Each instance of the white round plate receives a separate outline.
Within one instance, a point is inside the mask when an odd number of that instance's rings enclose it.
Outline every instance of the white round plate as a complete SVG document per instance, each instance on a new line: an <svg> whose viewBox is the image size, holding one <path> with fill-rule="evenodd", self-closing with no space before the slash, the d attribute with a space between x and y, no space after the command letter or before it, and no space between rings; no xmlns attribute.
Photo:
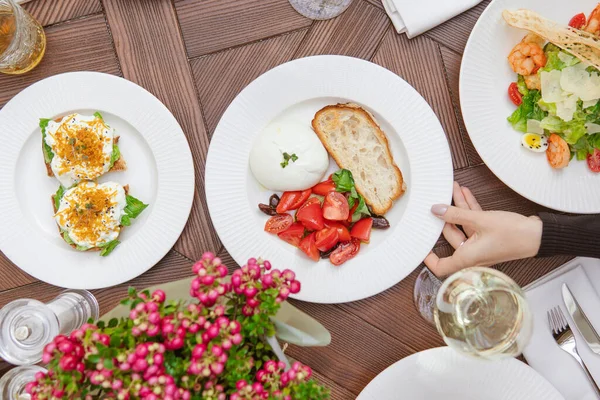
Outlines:
<svg viewBox="0 0 600 400"><path fill-rule="evenodd" d="M35 83L18 94L0 110L0 130L3 134L3 155L0 159L0 226L0 248L9 259L26 272L43 281L62 287L91 289L111 286L130 280L151 268L170 250L186 224L192 204L194 188L194 168L190 150L183 132L175 118L159 100L140 86L119 77L95 72L76 72L57 75ZM119 237L121 243L108 257L100 257L98 252L80 252L73 249L61 238L54 220L51 197L60 185L55 178L47 176L42 154L39 118L52 118L74 112L90 115L98 110L120 137L119 146L127 165L125 172L110 172L99 178L100 182L113 181L129 185L131 195L150 205Z"/></svg>
<svg viewBox="0 0 600 400"><path fill-rule="evenodd" d="M573 15L583 12L589 14L598 2L586 0L576 0L549 5L546 0L493 0L485 10L474 27L464 52L460 75L460 96L462 112L467 130L476 149L485 163L496 176L516 192L532 201L549 208L571 213L600 213L600 174L591 172L584 161L572 160L566 169L558 170L551 168L544 153L534 153L521 146L521 133L514 130L506 119L516 108L507 95L508 85L517 79L507 60L508 54L527 32L507 25L502 18L502 10L507 9L530 9L549 19L566 24Z"/></svg>
<svg viewBox="0 0 600 400"><path fill-rule="evenodd" d="M490 361L468 357L457 352L448 347L439 347L417 353L403 359L390 366L374 378L359 395L357 400L395 400L399 399L426 400L565 400L555 388L532 368L514 358L500 361Z"/></svg>
<svg viewBox="0 0 600 400"><path fill-rule="evenodd" d="M302 284L302 291L294 298L319 303L338 303L358 300L381 292L397 283L419 265L434 245L444 225L430 213L430 207L437 203L448 203L451 197L453 172L449 148L442 127L428 104L410 85L390 71L364 60L341 56L316 56L296 60L279 66L265 73L250 84L234 99L218 124L209 148L206 171L206 189L209 211L218 234L233 258L242 266L249 257L263 257L271 261L275 268L293 270ZM360 254L337 268L326 259L315 263L297 249L273 235L263 232L268 217L257 209L258 203L267 203L271 192L261 187L252 175L249 166L249 156L252 144L263 128L276 119L301 121L309 126L316 112L327 104L356 102L371 112L387 135L394 158L402 172L408 188L406 192L386 215L392 227L387 230L373 232L370 244L361 246ZM330 171L339 169L331 160Z"/></svg>

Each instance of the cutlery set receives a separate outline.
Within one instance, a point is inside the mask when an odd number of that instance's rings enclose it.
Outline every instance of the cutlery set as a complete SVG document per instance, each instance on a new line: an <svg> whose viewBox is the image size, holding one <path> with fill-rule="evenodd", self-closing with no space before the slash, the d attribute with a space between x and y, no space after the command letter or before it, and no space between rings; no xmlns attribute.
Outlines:
<svg viewBox="0 0 600 400"><path fill-rule="evenodd" d="M595 391L597 397L600 398L600 389L578 352L576 340L572 330L561 308L557 306L547 312L549 326L554 339L559 347L574 358L580 365L585 373ZM564 303L576 327L586 343L595 354L600 355L600 338L588 319L583 310L568 287L566 283L562 284L562 295Z"/></svg>

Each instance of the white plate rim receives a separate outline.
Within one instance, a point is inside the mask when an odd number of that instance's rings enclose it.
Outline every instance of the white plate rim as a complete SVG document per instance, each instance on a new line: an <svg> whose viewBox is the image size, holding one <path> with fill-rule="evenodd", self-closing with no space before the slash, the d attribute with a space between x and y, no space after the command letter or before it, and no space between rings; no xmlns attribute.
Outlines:
<svg viewBox="0 0 600 400"><path fill-rule="evenodd" d="M327 55L302 58L279 65L260 76L239 93L224 113L212 137L207 158L205 177L208 208L215 228L224 245L237 263L243 265L249 257L263 256L270 260L277 269L289 268L295 271L303 285L302 291L293 298L318 303L340 303L359 300L379 293L398 283L419 265L437 241L444 223L430 214L430 206L436 203L449 203L451 199L453 171L449 146L441 124L427 103L417 91L396 74L376 64L352 57ZM412 177L408 190L412 192L402 222L390 237L406 239L403 243L407 248L405 259L394 260L392 254L397 255L397 251L390 252L391 241L387 238L369 264L383 266L384 270L371 277L366 269L354 275L356 281L351 288L344 288L332 281L328 284L321 274L306 281L301 275L309 272L295 268L293 258L285 255L280 247L271 247L261 237L262 226L257 229L246 217L252 212L240 187L245 187L245 175L248 170L247 162L252 139L240 136L227 137L247 128L249 121L256 117L257 129L250 135L255 135L274 117L293 104L315 97L337 97L346 98L374 109L382 105L386 96L390 99L402 95L404 101L388 102L387 110L399 110L400 114L423 116L421 133L429 135L427 151L419 151L418 137L405 132L400 138L407 150ZM259 111L270 118L254 115L249 111L257 98L270 102L268 111ZM354 85L340 84L335 79L353 79L361 74L371 85L380 80L374 89L370 90L354 80ZM360 259L360 255L331 274L339 284L344 266ZM260 236L243 240L242 233L255 231ZM235 138L235 147L231 146L231 139ZM403 261L407 262L401 267L396 266ZM426 187L433 181L433 187ZM348 277L343 282L351 282Z"/></svg>
<svg viewBox="0 0 600 400"><path fill-rule="evenodd" d="M190 148L184 133L176 119L161 101L145 89L132 82L117 76L98 72L82 71L58 74L36 82L15 95L0 111L0 127L11 132L26 132L21 135L12 135L5 143L7 147L6 157L0 158L0 207L4 210L0 215L0 223L3 227L0 237L0 248L11 261L24 271L38 279L56 286L81 289L93 289L113 286L130 280L147 271L166 255L178 239L186 224L192 207L194 192L194 167ZM79 109L91 109L104 110L120 117L131 125L145 138L156 163L157 177L156 200L147 208L144 224L134 236L122 242L109 257L100 257L97 252L83 253L75 251L65 244L62 248L55 247L33 226L26 221L15 194L15 170L20 151L32 132L36 131L40 116L59 115L64 112ZM103 267L91 271L82 269L77 256L92 254L102 261L96 262ZM132 185L132 194L135 195L135 182L126 182ZM28 242L33 244L36 251L32 252ZM77 87L78 91L69 91L69 87ZM119 181L117 172L112 180Z"/></svg>
<svg viewBox="0 0 600 400"><path fill-rule="evenodd" d="M474 59L486 48L495 47L489 42L502 35L494 35L488 26L496 21L506 26L506 36L518 31L520 36L524 36L526 32L508 26L501 17L501 9L506 8L537 8L542 14L546 4L536 0L492 0L482 13L475 25L466 44L462 59L459 77L459 95L462 115L467 131L476 150L486 165L499 180L523 197L542 206L558 211L582 214L600 213L600 174L595 174L588 170L586 162L573 160L564 170L553 170L548 164L543 153L536 160L523 149L519 155L520 133L512 129L506 120L510 113L502 116L504 126L496 126L498 131L489 128L490 123L482 117L494 112L482 111L482 105L487 104L489 109L494 109L498 102L491 102L484 94L469 89L475 86L486 89L488 93L501 93L502 99L494 98L504 104L510 103L506 92L510 80L502 81L505 86L504 90L492 90L490 84L495 78L488 67L490 59L475 63ZM513 149L497 155L498 143L494 137L489 136L490 132L497 136L508 135L509 140L517 142ZM502 65L512 73L506 59L509 51L519 40L512 42L503 57ZM584 1L575 1L574 7ZM523 171L536 171L533 175ZM468 75L475 77L467 79Z"/></svg>
<svg viewBox="0 0 600 400"><path fill-rule="evenodd" d="M522 382L520 387L507 388L513 390L501 398L505 400L528 400L532 399L549 400L565 400L555 387L532 368L524 363L512 358L499 361L493 361L471 358L461 354L449 347L439 347L425 350L406 357L393 364L377 375L358 395L357 400L392 399L378 391L378 387L388 387L397 382L397 377L401 375L403 382L407 381L406 370L418 375L420 362L424 364L439 363L435 366L441 370L443 363L450 363L452 368L448 367L451 373L456 372L457 381L462 381L457 384L466 396L468 390L474 386L487 387L496 383L497 376L511 374L504 379L507 387L521 379L529 379L535 381ZM488 381L473 375L470 370L465 374L465 369L472 367L477 365L477 372L481 371L481 377L492 378ZM523 390L527 391L523 397L515 398L511 394ZM430 382L433 386L441 384L431 377ZM393 389L397 394L402 388L396 384ZM494 393L493 387L489 392Z"/></svg>

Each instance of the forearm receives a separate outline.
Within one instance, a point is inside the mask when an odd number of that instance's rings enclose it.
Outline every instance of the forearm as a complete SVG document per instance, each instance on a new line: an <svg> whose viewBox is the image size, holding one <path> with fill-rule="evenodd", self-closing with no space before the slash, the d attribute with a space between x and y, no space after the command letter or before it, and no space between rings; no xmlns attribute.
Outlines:
<svg viewBox="0 0 600 400"><path fill-rule="evenodd" d="M543 222L543 226L541 244L537 257L544 257L556 255L569 255L587 257L600 258L600 215L578 216L569 216L546 213L540 213L539 216Z"/></svg>

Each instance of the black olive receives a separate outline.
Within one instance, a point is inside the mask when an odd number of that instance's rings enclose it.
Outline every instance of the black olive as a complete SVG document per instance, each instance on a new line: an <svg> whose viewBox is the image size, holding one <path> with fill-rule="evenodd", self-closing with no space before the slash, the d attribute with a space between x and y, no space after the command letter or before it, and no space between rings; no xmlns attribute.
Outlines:
<svg viewBox="0 0 600 400"><path fill-rule="evenodd" d="M340 243L337 243L336 245L327 251L325 252L320 251L320 257L323 259L329 258L330 254L336 249L339 247Z"/></svg>
<svg viewBox="0 0 600 400"><path fill-rule="evenodd" d="M261 211L266 214L272 216L277 215L276 208L265 204L260 203L258 206Z"/></svg>
<svg viewBox="0 0 600 400"><path fill-rule="evenodd" d="M391 226L389 222L385 217L381 216L377 216L373 215L372 217L373 223L372 228L375 229L387 229Z"/></svg>
<svg viewBox="0 0 600 400"><path fill-rule="evenodd" d="M278 206L280 199L278 195L277 194L273 194L269 199L269 205L274 208L275 208Z"/></svg>

